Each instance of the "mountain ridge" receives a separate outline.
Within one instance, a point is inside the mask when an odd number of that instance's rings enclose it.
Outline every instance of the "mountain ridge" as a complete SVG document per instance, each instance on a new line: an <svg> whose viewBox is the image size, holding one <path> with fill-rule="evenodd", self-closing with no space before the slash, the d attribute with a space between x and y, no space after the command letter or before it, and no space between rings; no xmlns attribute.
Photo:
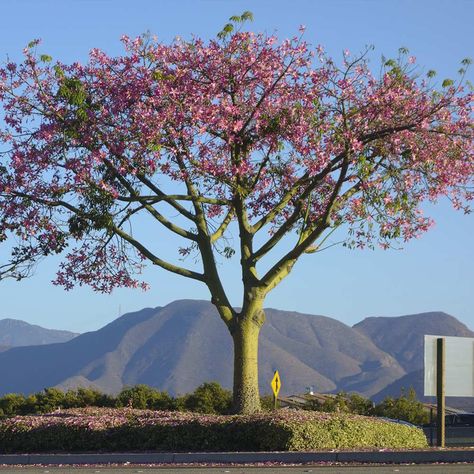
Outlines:
<svg viewBox="0 0 474 474"><path fill-rule="evenodd" d="M380 349L395 357L408 373L423 368L424 334L466 337L474 337L474 332L453 316L441 311L433 311L395 317L372 317L366 318L353 326L353 328L370 338Z"/></svg>
<svg viewBox="0 0 474 474"><path fill-rule="evenodd" d="M65 343L13 348L0 353L0 393L15 392L31 393L50 385L65 389L88 386L110 393L117 393L123 386L144 383L174 394L190 392L198 385L206 381L216 380L229 389L232 384L232 364L233 354L231 337L212 304L201 300L178 300L163 307L147 308L124 315L98 330L82 334ZM259 381L262 394L271 392L269 383L275 369L279 370L282 380L282 394L301 393L309 386L320 392L355 391L370 397L375 397L389 387L399 388L395 382L406 380L410 373L418 370L424 330L431 334L442 328L445 320L448 335L469 335L474 333L453 317L441 312L424 313L391 318L366 318L352 327L330 317L266 308L267 321L261 331L259 361Z"/></svg>
<svg viewBox="0 0 474 474"><path fill-rule="evenodd" d="M0 346L15 347L49 344L53 343L66 342L77 336L79 334L69 331L52 329L48 329L38 325L28 323L22 320L8 318L0 319Z"/></svg>

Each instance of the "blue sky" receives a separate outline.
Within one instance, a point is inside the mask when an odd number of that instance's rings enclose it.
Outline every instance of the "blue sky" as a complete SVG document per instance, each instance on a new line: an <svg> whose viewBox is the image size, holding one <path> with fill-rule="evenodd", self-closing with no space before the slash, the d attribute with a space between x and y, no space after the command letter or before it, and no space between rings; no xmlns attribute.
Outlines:
<svg viewBox="0 0 474 474"><path fill-rule="evenodd" d="M354 52L363 50L366 45L375 45L372 66L377 70L380 55L394 56L400 46L407 46L420 65L437 70L439 78L454 77L463 57L474 57L474 42L472 38L472 19L474 15L474 2L470 0L295 0L291 1L273 0L148 0L19 0L3 3L0 33L0 60L20 58L23 47L33 38L42 38L41 51L65 62L85 61L90 48L98 47L111 54L121 54L120 35L133 36L148 31L169 42L176 36L189 37L192 33L207 38L214 36L232 15L248 10L253 12L255 19L251 27L255 31L275 32L282 38L296 34L300 24L306 25L305 39L315 45L322 44L329 53L337 56L346 48ZM420 239L409 243L400 251L359 251L336 247L315 255L307 255L298 263L293 272L268 298L265 306L331 316L351 325L368 316L392 316L437 310L452 314L474 329L474 291L473 256L474 214L466 216L451 209L447 203L441 202L437 207L427 209L437 223L435 228ZM101 327L122 313L148 306L161 306L180 298L208 298L207 289L196 283L153 268L145 274L152 289L145 293L138 290L119 290L110 295L96 294L86 287L67 292L51 284L58 262L53 259L43 263L30 280L0 282L0 318L11 317L48 327L68 329L83 332ZM238 306L240 300L237 271L234 266L224 276L232 302ZM0 261L6 258L0 246ZM472 69L467 76L474 82Z"/></svg>

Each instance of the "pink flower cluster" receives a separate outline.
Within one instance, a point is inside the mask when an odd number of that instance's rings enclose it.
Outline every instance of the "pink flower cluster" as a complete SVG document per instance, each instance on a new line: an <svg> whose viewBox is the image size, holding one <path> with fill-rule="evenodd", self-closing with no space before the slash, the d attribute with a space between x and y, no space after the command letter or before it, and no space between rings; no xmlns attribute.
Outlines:
<svg viewBox="0 0 474 474"><path fill-rule="evenodd" d="M236 422L246 422L297 423L325 421L334 418L334 414L321 412L297 410L279 410L275 412L262 413L251 415L236 415L232 416L216 415L211 415L188 412L139 410L127 408L103 408L89 407L63 410L59 413L54 413L39 415L17 416L0 421L0 431L7 431L11 432L40 429L56 426L83 428L90 430L104 430L130 424L137 426L169 425L174 426L196 423L203 425L222 424ZM363 419L360 415L344 414L340 416L349 419Z"/></svg>
<svg viewBox="0 0 474 474"><path fill-rule="evenodd" d="M0 132L0 239L14 234L24 243L23 249L32 259L63 250L71 239L82 243L67 256L55 282L69 288L77 283L92 285L96 290L108 292L117 286L144 286L133 276L141 270L142 258L153 260L143 247L158 245L155 231L138 245L130 232L124 239L126 225L143 212L179 235L193 238L195 220L186 229L177 230L156 210L167 185L188 191L191 182L199 196L208 200L201 206L206 220L219 220L234 210L235 197L243 200L251 225L263 220L274 235L296 210L299 214L287 231L324 220L332 226L348 225L350 245L361 247L376 241L385 248L394 239L408 240L426 231L433 223L418 212L422 202L446 195L461 209L471 197L474 172L472 96L461 84L452 84L439 91L410 75L415 58L389 63L378 78L371 73L364 55L358 58L346 51L340 67L319 46L315 52L320 61L314 65L312 48L298 37L280 42L275 37L239 31L222 40L204 41L199 38L165 44L153 39L123 37L126 54L114 58L94 48L86 65L54 63L47 56L38 58L27 47L23 64L7 63L0 71L0 100L5 120ZM190 200L168 202L173 208L192 220Z"/></svg>

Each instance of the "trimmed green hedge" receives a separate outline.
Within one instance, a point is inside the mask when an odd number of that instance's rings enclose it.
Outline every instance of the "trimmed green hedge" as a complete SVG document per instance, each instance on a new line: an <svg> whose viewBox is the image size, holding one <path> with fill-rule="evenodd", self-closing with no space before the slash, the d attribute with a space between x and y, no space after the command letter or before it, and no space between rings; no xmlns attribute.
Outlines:
<svg viewBox="0 0 474 474"><path fill-rule="evenodd" d="M99 408L69 409L61 412L34 416L20 416L0 421L0 451L4 453L34 452L127 451L297 451L362 448L422 448L427 446L426 438L420 429L364 416L290 410L282 410L250 416L224 416L147 410Z"/></svg>

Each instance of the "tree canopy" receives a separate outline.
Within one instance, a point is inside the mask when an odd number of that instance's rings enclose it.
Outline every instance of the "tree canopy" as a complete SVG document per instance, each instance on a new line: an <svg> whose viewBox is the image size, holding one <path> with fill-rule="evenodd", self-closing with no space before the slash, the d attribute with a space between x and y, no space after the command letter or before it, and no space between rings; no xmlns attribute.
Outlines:
<svg viewBox="0 0 474 474"><path fill-rule="evenodd" d="M263 325L262 300L289 273L300 256L320 250L331 231L345 225L346 246L380 245L387 248L394 239L408 240L428 230L433 222L421 212L421 204L448 195L456 208L464 208L471 198L474 166L473 145L472 94L461 80L444 80L438 91L433 71L421 77L413 59L403 47L397 59L384 59L379 75L370 71L367 51L355 56L346 51L339 63L329 57L320 46L313 48L300 35L281 41L274 37L233 28L248 17L235 17L214 40L178 39L166 45L152 36L121 38L126 52L114 58L97 49L92 50L87 64L53 62L50 56L36 54L38 40L27 46L23 63L9 63L0 69L0 100L5 114L0 134L0 241L16 237L10 261L0 262L1 276L26 277L36 261L50 254L66 252L55 282L68 289L84 283L101 292L111 292L116 286L147 287L138 275L146 262L206 284L222 319L233 333L235 325L250 319ZM231 307L216 266L216 251L228 257L239 253L244 291L241 313ZM182 239L175 258L160 253L161 229ZM293 243L264 266L260 262L287 236L293 236ZM202 270L189 269L178 259L192 253L198 256ZM239 235L235 248L228 244L227 233L235 224ZM150 224L143 234L133 228L143 214Z"/></svg>

